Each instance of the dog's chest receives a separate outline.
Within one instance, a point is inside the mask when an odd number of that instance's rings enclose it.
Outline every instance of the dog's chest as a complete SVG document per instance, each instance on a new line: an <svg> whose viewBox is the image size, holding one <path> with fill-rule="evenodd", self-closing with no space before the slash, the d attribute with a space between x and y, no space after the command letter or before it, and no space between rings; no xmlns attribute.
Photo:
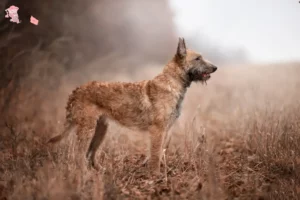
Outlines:
<svg viewBox="0 0 300 200"><path fill-rule="evenodd" d="M181 111L183 99L184 98L183 95L180 95L180 96L177 101L175 105L175 107L172 114L176 120L180 115L181 113Z"/></svg>
<svg viewBox="0 0 300 200"><path fill-rule="evenodd" d="M184 93L180 93L175 96L174 95L172 110L169 116L169 126L173 126L172 125L176 120L177 119L178 119L181 113L182 104L184 97L185 91Z"/></svg>

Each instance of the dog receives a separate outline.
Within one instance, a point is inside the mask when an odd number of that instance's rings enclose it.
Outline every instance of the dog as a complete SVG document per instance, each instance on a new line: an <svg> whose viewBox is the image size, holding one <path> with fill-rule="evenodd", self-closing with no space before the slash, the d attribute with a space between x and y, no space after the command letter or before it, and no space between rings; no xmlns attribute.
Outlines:
<svg viewBox="0 0 300 200"><path fill-rule="evenodd" d="M146 80L138 82L102 82L92 81L75 89L69 97L66 109L66 118L65 129L63 133L49 140L50 143L58 142L75 128L80 142L86 137L87 132L94 129L92 139L88 147L86 155L89 165L96 169L95 154L103 140L107 131L109 120L113 120L123 126L136 129L142 132L148 132L150 136L150 155L148 165L151 172L159 172L160 168L161 151L166 134L180 115L181 107L186 92L192 82L200 82L205 83L217 69L217 67L202 57L202 55L186 48L186 46L184 38L179 38L177 50L174 56L165 66L162 72L151 80Z"/></svg>

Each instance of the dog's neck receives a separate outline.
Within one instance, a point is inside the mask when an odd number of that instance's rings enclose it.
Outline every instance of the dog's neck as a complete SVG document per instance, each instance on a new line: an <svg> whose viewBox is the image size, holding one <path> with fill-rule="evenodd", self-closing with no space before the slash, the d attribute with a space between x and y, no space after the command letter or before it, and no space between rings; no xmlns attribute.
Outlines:
<svg viewBox="0 0 300 200"><path fill-rule="evenodd" d="M178 58L174 57L165 67L163 70L162 74L168 78L172 79L176 81L181 85L182 85L183 89L190 87L192 81L190 79L186 71L185 71L183 66L180 66L179 62L176 59ZM184 63L180 64L183 65Z"/></svg>
<svg viewBox="0 0 300 200"><path fill-rule="evenodd" d="M164 67L163 71L159 75L154 78L154 84L157 83L164 83L164 85L160 85L164 92L168 91L170 92L165 94L171 95L174 101L173 108L171 115L174 116L173 120L177 119L179 117L182 103L188 87L191 85L191 80L190 80L188 75L184 68L184 67L179 65L176 59L176 57L175 57ZM173 124L174 121L169 124L169 125Z"/></svg>

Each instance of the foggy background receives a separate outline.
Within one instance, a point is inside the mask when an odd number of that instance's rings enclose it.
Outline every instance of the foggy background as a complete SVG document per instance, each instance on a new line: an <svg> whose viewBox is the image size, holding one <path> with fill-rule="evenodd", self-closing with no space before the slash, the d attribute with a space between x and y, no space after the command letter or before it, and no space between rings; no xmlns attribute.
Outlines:
<svg viewBox="0 0 300 200"><path fill-rule="evenodd" d="M0 200L9 199L117 199L154 199L169 198L182 199L300 199L300 114L300 51L299 28L300 5L298 0L117 0L0 0ZM109 122L108 133L96 156L97 163L102 166L99 172L87 169L85 155L76 139L75 133L59 145L45 144L50 138L61 133L65 119L65 107L69 95L76 87L89 81L136 81L154 78L175 53L179 37L185 37L188 47L200 52L219 68L206 85L193 83L186 93L180 117L174 125L170 145L163 157L163 176L148 178L148 170L140 165L146 156L147 141L144 135ZM12 5L19 6L20 24L12 23L4 17L4 10ZM38 27L29 22L31 14L40 21ZM87 140L93 135L87 133Z"/></svg>
<svg viewBox="0 0 300 200"><path fill-rule="evenodd" d="M3 0L0 4L1 13L0 20L0 96L0 114L4 121L16 118L22 121L34 122L43 128L64 116L64 106L68 95L74 87L91 80L120 81L142 80L150 78L168 62L175 53L178 37L185 37L188 47L200 52L207 58L220 67L235 65L241 66L251 63L270 63L299 61L300 31L299 22L300 12L300 4L293 0L266 0L257 2L232 0L224 1L219 0L207 1L153 0L149 1L129 0L123 1L95 0L79 1L81 0L51 1L29 0L25 1L17 0ZM20 24L11 23L8 19L4 18L4 10L12 5L19 6ZM31 15L39 20L38 26L30 24L29 20Z"/></svg>
<svg viewBox="0 0 300 200"><path fill-rule="evenodd" d="M300 42L299 38L300 32L300 5L299 1L293 0L273 0L251 1L227 0L228 1L216 0L209 1L205 0L188 0L184 1L178 0L170 0L171 5L174 10L175 14L174 20L176 25L178 34L191 38L192 42L200 51L207 52L213 58L214 51L221 55L223 59L235 62L237 58L241 61L246 61L257 63L270 63L296 61L300 61Z"/></svg>

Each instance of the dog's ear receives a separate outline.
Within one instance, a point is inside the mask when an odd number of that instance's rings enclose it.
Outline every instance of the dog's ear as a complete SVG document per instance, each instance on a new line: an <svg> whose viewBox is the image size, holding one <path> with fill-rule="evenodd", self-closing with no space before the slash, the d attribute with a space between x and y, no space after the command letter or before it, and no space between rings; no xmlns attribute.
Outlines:
<svg viewBox="0 0 300 200"><path fill-rule="evenodd" d="M180 58L185 58L187 53L186 51L186 47L184 38L179 38L179 40L177 50L177 56Z"/></svg>

